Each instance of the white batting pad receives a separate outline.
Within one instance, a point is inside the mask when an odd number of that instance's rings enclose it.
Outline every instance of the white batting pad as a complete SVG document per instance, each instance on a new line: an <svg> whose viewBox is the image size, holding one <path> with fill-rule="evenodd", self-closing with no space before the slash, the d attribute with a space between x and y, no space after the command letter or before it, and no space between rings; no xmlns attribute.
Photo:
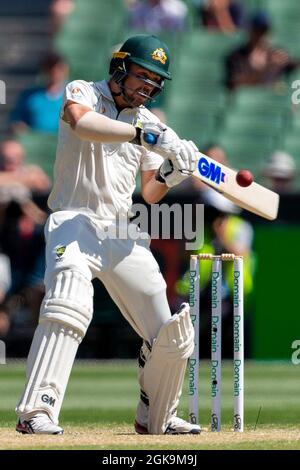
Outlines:
<svg viewBox="0 0 300 470"><path fill-rule="evenodd" d="M93 297L93 287L90 281L81 272L70 269L57 273L47 285L47 291L41 309L39 324L33 339L27 363L27 383L25 391L16 411L21 416L41 410L46 411L56 425L69 377L79 344L85 334L92 317Z"/></svg>
<svg viewBox="0 0 300 470"><path fill-rule="evenodd" d="M151 352L145 364L143 377L140 377L142 389L147 395L149 399L148 432L151 434L163 434L166 430L168 424L178 405L183 383L187 360L193 351L194 345L194 331L190 316L188 304L182 304L181 308L178 313L172 316L170 320L162 326L157 337L154 341Z"/></svg>
<svg viewBox="0 0 300 470"><path fill-rule="evenodd" d="M41 307L41 313L40 322L44 320L57 321L69 326L79 331L84 336L92 318L93 302L93 287L90 281L80 272L73 269L65 270L58 273L47 286L47 291Z"/></svg>
<svg viewBox="0 0 300 470"><path fill-rule="evenodd" d="M144 341L140 351L138 362L139 362L138 377L139 382L140 386L140 399L138 403L136 414L136 420L139 424L147 429L148 425L149 405L149 399L147 395L143 390L144 378L144 368L146 362L149 358L151 351L150 345L149 345Z"/></svg>
<svg viewBox="0 0 300 470"><path fill-rule="evenodd" d="M27 363L27 384L23 395L16 409L17 414L22 417L31 413L39 411L46 411L54 423L58 424L58 418L69 377L79 344L82 338L80 333L62 324L50 321L45 321L37 327L32 343Z"/></svg>

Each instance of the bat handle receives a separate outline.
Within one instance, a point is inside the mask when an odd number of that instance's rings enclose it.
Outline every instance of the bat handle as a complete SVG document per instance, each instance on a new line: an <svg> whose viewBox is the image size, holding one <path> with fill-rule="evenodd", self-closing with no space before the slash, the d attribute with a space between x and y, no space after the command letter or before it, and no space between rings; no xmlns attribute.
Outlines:
<svg viewBox="0 0 300 470"><path fill-rule="evenodd" d="M157 141L158 137L158 136L152 133L147 133L145 134L144 134L143 138L145 141L147 143L151 145L155 145Z"/></svg>

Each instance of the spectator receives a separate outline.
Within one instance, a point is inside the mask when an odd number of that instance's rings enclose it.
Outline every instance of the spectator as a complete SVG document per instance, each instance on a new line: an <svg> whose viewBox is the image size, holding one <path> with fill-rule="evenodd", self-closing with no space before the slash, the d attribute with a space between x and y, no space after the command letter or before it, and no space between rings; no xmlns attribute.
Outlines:
<svg viewBox="0 0 300 470"><path fill-rule="evenodd" d="M9 316L6 311L7 310L3 310L1 304L0 307L0 340L1 340L5 339L10 329L10 320Z"/></svg>
<svg viewBox="0 0 300 470"><path fill-rule="evenodd" d="M0 305L2 303L6 293L9 289L11 284L11 271L9 259L5 254L1 253L0 254Z"/></svg>
<svg viewBox="0 0 300 470"><path fill-rule="evenodd" d="M0 274L0 338L6 338L10 329L11 319L15 311L11 308L11 304L15 305L11 296L19 293L21 289L25 288L24 293L29 308L30 314L36 317L37 306L42 297L41 289L34 277L39 276L39 283L42 284L43 274L37 272L37 266L38 260L43 266L43 225L45 221L46 215L31 199L31 191L38 195L49 191L50 187L49 179L40 167L33 165L25 165L24 161L25 157L24 149L18 142L8 139L0 144Z"/></svg>
<svg viewBox="0 0 300 470"><path fill-rule="evenodd" d="M9 201L6 193L4 199L0 191L0 199L1 215L4 215L2 222L0 233L0 242L3 253L9 258L11 271L11 282L5 292L2 304L0 304L0 317L3 313L3 319L7 314L9 321L20 315L19 319L23 323L29 324L36 321L40 304L43 294L43 276L45 267L43 227L46 215L29 199L28 192L24 191L23 196L12 194Z"/></svg>
<svg viewBox="0 0 300 470"><path fill-rule="evenodd" d="M38 262L44 265L44 246L43 227L47 214L32 201L30 190L22 183L27 182L25 178L16 178L15 183L13 180L14 171L7 171L10 177L4 184L0 183L0 241L1 251L0 260L1 264L0 269L1 278L0 285L0 312L4 315L7 311L11 314L15 313L15 308L11 306L10 298L14 295L18 295L22 290L26 288L26 292L30 292L30 300L32 304L37 305L36 299L41 300L40 285L42 285L43 269L38 269ZM9 260L11 272L11 278L9 275L9 267L7 263L5 265L5 258ZM0 180L1 182L1 176L5 175L5 171L0 171ZM15 306L15 301L11 303ZM38 275L40 279L37 281Z"/></svg>
<svg viewBox="0 0 300 470"><path fill-rule="evenodd" d="M238 29L244 27L244 11L240 2L233 0L205 0L199 4L199 11L203 25L209 30L218 31L225 33L234 33Z"/></svg>
<svg viewBox="0 0 300 470"><path fill-rule="evenodd" d="M1 248L0 259L0 338L5 338L10 330L11 321L18 309L19 302L17 300L21 292L24 299L22 306L28 305L28 312L30 317L36 315L37 303L41 301L42 295L32 281L33 276L36 272L37 260L43 260L43 225L45 221L46 214L40 209L35 204L30 198L30 191L21 183L11 184L0 186L0 244ZM40 284L42 284L42 274L40 274Z"/></svg>
<svg viewBox="0 0 300 470"><path fill-rule="evenodd" d="M268 37L271 27L268 17L262 11L253 16L251 23L248 42L235 50L226 58L226 84L229 89L235 89L240 86L271 84L275 83L282 75L291 71L297 67L298 62L292 60L284 50L271 47L268 42Z"/></svg>
<svg viewBox="0 0 300 470"><path fill-rule="evenodd" d="M10 328L10 320L4 302L6 295L11 286L11 270L10 261L8 256L1 252L3 250L0 250L0 340L6 337L8 332Z"/></svg>
<svg viewBox="0 0 300 470"><path fill-rule="evenodd" d="M1 192L7 191L12 192L12 186L20 185L24 186L29 190L36 193L44 193L49 191L50 187L50 182L48 177L40 167L36 165L25 165L25 153L23 147L17 141L8 139L0 144L0 184Z"/></svg>
<svg viewBox="0 0 300 470"><path fill-rule="evenodd" d="M203 184L196 186L200 190L198 202L205 204L204 244L196 252L208 253L216 255L224 253L232 253L238 256L243 256L244 262L244 291L246 312L249 312L250 300L250 295L253 289L253 270L254 260L252 251L253 229L249 222L241 217L239 208L213 189ZM209 337L211 313L211 263L201 263L201 319L200 346L201 356L209 358L210 345L207 339ZM232 351L232 329L233 268L232 263L224 263L222 296L223 308L223 330L224 338L223 353L224 357L231 357ZM189 259L185 259L184 275L177 281L175 288L178 296L177 303L187 300L189 295L189 270L186 271ZM212 158L219 158L220 162L227 164L226 155L222 148L214 144L206 148L205 153ZM249 340L246 336L246 350L248 355ZM248 323L245 332L249 333Z"/></svg>
<svg viewBox="0 0 300 470"><path fill-rule="evenodd" d="M138 0L133 3L131 2L128 6L130 27L134 29L155 34L164 31L180 32L184 30L186 26L187 6L180 0L146 0L144 1Z"/></svg>
<svg viewBox="0 0 300 470"><path fill-rule="evenodd" d="M238 208L213 189L209 188L202 193L201 201L205 204L205 221L204 244L197 252L208 253L216 255L223 253L233 253L244 257L244 288L245 310L249 312L251 294L253 287L253 255L251 251L253 232L252 226L237 213ZM210 345L208 341L211 324L211 266L209 262L201 263L201 316L200 349L202 357L209 357L210 351ZM232 329L233 269L232 263L224 263L223 270L222 303L222 313L223 323L222 327L224 336L223 355L227 358L232 356ZM189 295L189 270L177 282L175 286L178 297L177 302L187 300ZM248 356L249 341L247 336L246 349ZM246 334L250 332L246 326Z"/></svg>
<svg viewBox="0 0 300 470"><path fill-rule="evenodd" d="M209 187L201 193L201 201L206 205L205 218L206 224L210 225L208 231L213 238L207 241L209 244L211 241L217 254L224 252L232 253L238 256L248 256L250 252L252 243L253 233L251 225L239 216L241 210L222 195Z"/></svg>
<svg viewBox="0 0 300 470"><path fill-rule="evenodd" d="M205 220L209 233L213 232L213 238L215 246L217 252L228 252L243 256L248 255L249 253L252 240L252 230L248 223L237 217L241 210L222 195L199 180L195 178L192 181L193 187L198 193L198 202L202 202L207 206L205 212ZM226 153L218 144L211 143L204 149L204 153L211 158L220 163L229 166ZM227 229L232 220L236 220L240 220L239 224L235 224L235 229L228 232ZM232 236L228 236L230 232Z"/></svg>
<svg viewBox="0 0 300 470"><path fill-rule="evenodd" d="M73 12L74 8L74 0L52 0L49 10L50 16L50 20L51 30L53 34L56 34L60 29L68 16Z"/></svg>
<svg viewBox="0 0 300 470"><path fill-rule="evenodd" d="M295 162L292 156L287 153L281 151L277 151L271 155L271 156L264 168L263 174L267 178L269 183L268 187L274 191L280 194L285 194L294 192L293 184L295 180L297 172Z"/></svg>
<svg viewBox="0 0 300 470"><path fill-rule="evenodd" d="M12 113L11 118L11 123L14 131L19 132L29 129L45 132L56 133L58 129L59 113L62 102L65 84L68 74L68 67L61 56L55 53L51 53L46 57L41 66L41 70L44 76L45 84L42 86L32 88L22 92Z"/></svg>

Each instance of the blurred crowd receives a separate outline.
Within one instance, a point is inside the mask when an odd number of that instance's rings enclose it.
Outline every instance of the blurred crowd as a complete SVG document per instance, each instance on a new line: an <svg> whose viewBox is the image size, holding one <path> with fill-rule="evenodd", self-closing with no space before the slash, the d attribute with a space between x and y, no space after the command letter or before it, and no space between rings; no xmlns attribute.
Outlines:
<svg viewBox="0 0 300 470"><path fill-rule="evenodd" d="M16 100L9 118L9 134L3 137L0 143L0 339L9 338L10 332L19 325L34 325L37 319L40 304L43 294L44 251L43 228L48 212L46 201L51 187L51 178L44 172L42 149L40 164L30 164L31 159L22 145L22 136L31 131L51 136L57 134L59 113L65 86L70 77L69 65L61 54L51 49L45 52L36 77L36 82L31 88L23 90ZM258 11L249 17L243 1L234 0L194 0L188 3L181 0L124 0L129 31L146 32L159 35L168 31L177 34L185 33L190 27L206 29L208 33L218 32L227 36L242 31L246 38L244 43L230 52L224 61L224 74L227 88L232 92L241 86L273 85L278 79L294 70L300 64L283 49L271 46L269 40L272 24L266 12ZM245 293L251 299L255 260L252 250L253 229L236 207L221 196L194 181L185 191L207 207L204 251L218 254L225 251L243 255L246 260L246 274ZM265 184L281 194L293 192L298 170L293 156L279 149L268 158L261 175ZM49 8L49 35L54 37L64 28L64 24L77 8L74 0L51 0ZM181 300L188 297L187 271L189 254L179 256L178 277L171 292L172 306L175 310ZM223 149L215 143L208 144L202 151L218 161L230 165ZM224 287L224 300L229 306L232 290L229 271L225 276ZM152 107L162 120L166 120L163 103L158 101ZM204 294L208 302L209 273L204 273ZM231 327L228 313L228 329Z"/></svg>
<svg viewBox="0 0 300 470"><path fill-rule="evenodd" d="M43 228L47 215L45 200L50 188L50 180L39 165L26 165L26 156L22 147L15 139L11 138L1 142L0 147L0 270L1 274L0 293L0 338L4 338L8 335L12 321L35 324L43 292L44 250Z"/></svg>

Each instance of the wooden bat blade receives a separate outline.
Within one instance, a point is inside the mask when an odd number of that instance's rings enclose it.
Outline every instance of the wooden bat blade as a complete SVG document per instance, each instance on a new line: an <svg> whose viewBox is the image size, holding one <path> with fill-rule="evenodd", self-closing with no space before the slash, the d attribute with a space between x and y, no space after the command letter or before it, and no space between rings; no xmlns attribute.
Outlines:
<svg viewBox="0 0 300 470"><path fill-rule="evenodd" d="M238 184L236 180L236 171L225 166L219 163L207 156L199 152L199 159L198 164L193 176L199 179L224 195L228 199L240 207L269 220L277 219L279 203L279 195L272 191L255 182L254 182L247 187L243 187Z"/></svg>

